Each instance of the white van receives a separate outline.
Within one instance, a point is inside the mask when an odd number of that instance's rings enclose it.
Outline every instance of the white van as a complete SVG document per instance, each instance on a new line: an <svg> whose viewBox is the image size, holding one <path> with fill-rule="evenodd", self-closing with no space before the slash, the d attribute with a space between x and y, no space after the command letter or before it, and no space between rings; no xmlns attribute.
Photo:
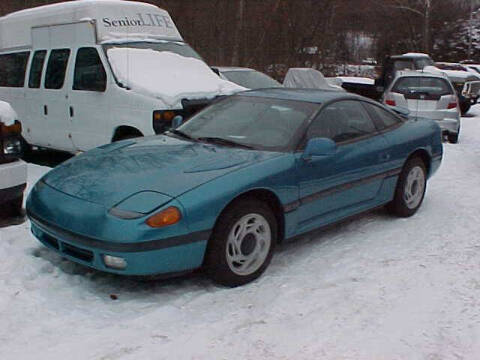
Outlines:
<svg viewBox="0 0 480 360"><path fill-rule="evenodd" d="M18 114L25 140L32 145L72 152L83 151L109 142L132 137L160 133L170 127L172 119L177 115L186 116L216 96L230 94L243 89L218 77L189 45L184 42L168 12L153 5L137 2L114 0L83 0L44 6L16 12L0 18L0 99L9 102Z"/></svg>

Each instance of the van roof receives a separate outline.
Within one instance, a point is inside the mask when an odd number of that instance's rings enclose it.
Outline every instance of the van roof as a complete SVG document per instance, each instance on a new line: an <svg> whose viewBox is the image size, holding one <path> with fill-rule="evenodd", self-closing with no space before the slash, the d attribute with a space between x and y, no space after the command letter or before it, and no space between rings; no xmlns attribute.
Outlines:
<svg viewBox="0 0 480 360"><path fill-rule="evenodd" d="M87 21L96 21L97 42L111 41L117 39L135 38L137 40L142 38L153 39L173 40L182 41L182 38L168 12L154 5L140 2L117 0L79 0L42 6L19 11L0 17L0 49L32 47L31 28ZM7 35L12 33L16 36Z"/></svg>

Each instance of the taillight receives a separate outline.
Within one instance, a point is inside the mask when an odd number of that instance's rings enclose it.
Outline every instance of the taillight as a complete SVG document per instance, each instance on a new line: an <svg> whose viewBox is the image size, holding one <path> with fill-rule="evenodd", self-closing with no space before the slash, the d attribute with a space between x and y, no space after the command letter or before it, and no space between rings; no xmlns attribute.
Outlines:
<svg viewBox="0 0 480 360"><path fill-rule="evenodd" d="M452 102L448 104L447 109L453 109L457 108L457 104L456 102Z"/></svg>
<svg viewBox="0 0 480 360"><path fill-rule="evenodd" d="M396 102L393 100L387 99L386 101L385 99L385 104L389 106L396 106Z"/></svg>

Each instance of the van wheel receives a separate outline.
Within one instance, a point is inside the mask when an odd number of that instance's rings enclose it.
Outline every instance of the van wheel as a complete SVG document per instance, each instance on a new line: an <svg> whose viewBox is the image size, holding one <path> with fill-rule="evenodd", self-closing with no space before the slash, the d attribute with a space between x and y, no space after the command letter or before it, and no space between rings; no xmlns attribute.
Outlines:
<svg viewBox="0 0 480 360"><path fill-rule="evenodd" d="M270 263L277 240L277 223L274 215L267 204L252 198L248 198L239 201L224 212L218 220L208 245L205 261L206 269L210 277L219 284L230 287L240 286L256 279L263 273Z"/></svg>
<svg viewBox="0 0 480 360"><path fill-rule="evenodd" d="M143 135L140 131L135 128L127 127L119 127L116 131L114 136L112 140L112 142L130 139L134 138L143 137Z"/></svg>

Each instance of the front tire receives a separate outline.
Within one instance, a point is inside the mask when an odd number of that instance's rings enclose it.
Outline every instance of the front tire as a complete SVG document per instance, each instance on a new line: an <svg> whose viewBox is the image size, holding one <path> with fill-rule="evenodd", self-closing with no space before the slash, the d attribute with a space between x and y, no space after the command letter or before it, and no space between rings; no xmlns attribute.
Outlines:
<svg viewBox="0 0 480 360"><path fill-rule="evenodd" d="M425 164L422 159L415 157L407 161L398 179L393 201L386 206L389 212L400 217L409 217L416 213L416 212L422 203L425 195L427 174Z"/></svg>
<svg viewBox="0 0 480 360"><path fill-rule="evenodd" d="M3 206L5 211L1 211L2 215L5 215L11 217L21 216L22 215L23 195L22 193L22 195L14 199L7 201Z"/></svg>
<svg viewBox="0 0 480 360"><path fill-rule="evenodd" d="M217 222L207 249L205 263L207 271L212 280L224 286L235 287L251 282L260 276L268 266L271 260L277 240L277 222L273 213L268 205L253 198L241 200L234 204L223 213Z"/></svg>

